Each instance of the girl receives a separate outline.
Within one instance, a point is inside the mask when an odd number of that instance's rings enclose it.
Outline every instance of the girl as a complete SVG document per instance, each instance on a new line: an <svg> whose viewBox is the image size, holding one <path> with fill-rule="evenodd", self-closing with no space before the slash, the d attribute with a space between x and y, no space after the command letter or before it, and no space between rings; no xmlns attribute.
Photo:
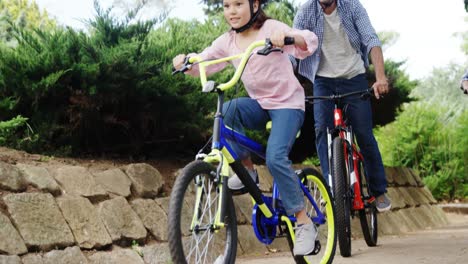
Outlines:
<svg viewBox="0 0 468 264"><path fill-rule="evenodd" d="M294 142L297 133L303 124L305 104L305 97L303 89L294 74L288 55L301 59L311 55L316 49L318 44L316 35L308 30L301 30L291 29L287 24L268 18L260 6L266 0L223 0L224 16L231 29L219 37L199 55L204 59L214 59L238 54L244 51L252 42L269 38L274 46L284 47L284 53L274 52L267 56L251 56L242 76L242 80L250 98L238 98L224 104L223 108L225 125L243 134L245 128L259 130L265 129L266 124L270 119L273 124L267 145L266 154L266 164L278 185L280 194L287 214L297 216L296 239L294 250L294 255L306 255L313 251L316 234L315 227L307 216L304 208L303 195L288 156ZM254 180L258 184L258 178L248 152L239 148L233 141L233 147ZM236 174L229 178L228 187L233 190L238 190L244 187ZM182 53L173 59L174 68L180 69L186 56ZM208 74L216 72L224 68L227 64L216 64L207 69ZM295 45L284 46L284 37L294 37ZM187 74L198 75L198 69L194 66ZM236 68L240 60L233 60L232 63Z"/></svg>

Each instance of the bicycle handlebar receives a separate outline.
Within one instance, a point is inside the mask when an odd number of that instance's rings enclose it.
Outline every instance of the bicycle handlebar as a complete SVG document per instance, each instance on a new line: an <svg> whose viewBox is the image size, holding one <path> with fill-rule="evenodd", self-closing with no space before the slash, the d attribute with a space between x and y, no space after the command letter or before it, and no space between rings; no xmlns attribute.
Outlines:
<svg viewBox="0 0 468 264"><path fill-rule="evenodd" d="M341 94L335 94L328 96L306 96L306 102L308 103L318 99L325 100L339 100L343 98L355 95L360 95L361 99L366 99L374 95L373 91L373 87L363 90L357 91Z"/></svg>
<svg viewBox="0 0 468 264"><path fill-rule="evenodd" d="M199 66L199 70L201 83L204 92L209 92L216 88L223 91L232 88L239 80L242 74L250 56L251 56L254 49L258 47L264 46L264 48L256 52L259 56L260 55L266 56L273 52L283 52L282 48L275 48L268 37L265 41L256 41L248 46L244 53L218 59L208 60L202 60L201 56L187 57L184 61L184 63L181 69L173 71L172 74L182 73L192 68L192 66L198 64ZM242 59L238 66L232 78L226 83L220 84L215 87L214 81L207 81L206 67L210 65L217 64L233 60L236 59ZM285 37L284 41L285 45L291 45L295 43L294 37Z"/></svg>

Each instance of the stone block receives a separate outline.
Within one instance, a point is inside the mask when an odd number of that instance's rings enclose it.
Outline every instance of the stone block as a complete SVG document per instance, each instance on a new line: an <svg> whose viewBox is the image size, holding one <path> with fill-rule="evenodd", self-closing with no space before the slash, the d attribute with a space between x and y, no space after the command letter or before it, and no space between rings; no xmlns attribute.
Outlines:
<svg viewBox="0 0 468 264"><path fill-rule="evenodd" d="M253 201L250 195L248 194L243 194L245 195L241 195L233 197L234 198L234 202L236 209L237 219L239 224L249 224L249 226L252 222L252 215Z"/></svg>
<svg viewBox="0 0 468 264"><path fill-rule="evenodd" d="M419 187L423 187L424 185L424 184L419 174L420 173L410 168L407 168L408 170L411 174L416 182L417 186Z"/></svg>
<svg viewBox="0 0 468 264"><path fill-rule="evenodd" d="M117 264L130 264L128 263L137 264L144 264L143 259L135 251L128 249L122 249L118 248L110 252L99 252L95 253L88 257L89 263L92 264L110 264L108 263Z"/></svg>
<svg viewBox="0 0 468 264"><path fill-rule="evenodd" d="M399 216L397 215L392 211L388 211L388 212L378 214L378 224L379 234L390 235L395 235L403 233L405 229L403 223L399 223Z"/></svg>
<svg viewBox="0 0 468 264"><path fill-rule="evenodd" d="M411 231L411 230L406 224L405 220L403 219L402 219L401 215L395 212L396 211L390 211L392 212L388 212L388 216L389 222L393 227L393 229L394 233L391 235L396 235L404 233Z"/></svg>
<svg viewBox="0 0 468 264"><path fill-rule="evenodd" d="M95 181L99 184L108 192L112 194L120 196L127 197L131 194L130 190L131 182L127 175L120 169L116 168L117 169L113 169L107 170L102 172L94 173Z"/></svg>
<svg viewBox="0 0 468 264"><path fill-rule="evenodd" d="M401 210L398 210L394 213L398 215L400 220L401 220L402 225L406 226L408 230L408 232L410 232L418 230L418 229L417 225L412 218L408 217L408 215L407 214L410 209L405 209Z"/></svg>
<svg viewBox="0 0 468 264"><path fill-rule="evenodd" d="M86 168L78 166L66 166L58 168L54 171L54 177L62 187L65 194L77 195L82 196L88 198L92 201L98 201L108 197L107 193L101 186L97 184L94 178Z"/></svg>
<svg viewBox="0 0 468 264"><path fill-rule="evenodd" d="M418 185L416 181L409 168L403 167L401 168L400 168L402 172L402 176L403 174L405 181L406 179L406 185L407 185L415 187Z"/></svg>
<svg viewBox="0 0 468 264"><path fill-rule="evenodd" d="M403 187L400 187L396 188L396 189L398 193L399 193L406 205L406 207L413 207L417 205L416 201L415 201L409 193L408 190L408 188Z"/></svg>
<svg viewBox="0 0 468 264"><path fill-rule="evenodd" d="M117 241L121 239L138 240L142 240L147 236L147 232L142 222L128 203L124 197L118 197L113 199L101 202L98 206L98 212L100 217L104 223L113 241Z"/></svg>
<svg viewBox="0 0 468 264"><path fill-rule="evenodd" d="M421 206L413 209L414 214L415 214L419 222L422 224L424 230L425 229L430 229L435 227L436 226L436 222L433 218L429 211L427 210L426 206Z"/></svg>
<svg viewBox="0 0 468 264"><path fill-rule="evenodd" d="M15 166L9 164L2 161L0 161L0 188L13 191L20 191L25 190L27 185L22 172Z"/></svg>
<svg viewBox="0 0 468 264"><path fill-rule="evenodd" d="M86 264L90 263L88 261L81 251L80 248L75 246L76 247L69 247L63 250L54 250L47 253L43 256L42 260L44 264L54 264L58 263L65 264Z"/></svg>
<svg viewBox="0 0 468 264"><path fill-rule="evenodd" d="M405 202L403 197L397 189L397 187L388 187L387 190L387 195L388 197L391 201L392 205L392 209L401 209L406 207L406 202Z"/></svg>
<svg viewBox="0 0 468 264"><path fill-rule="evenodd" d="M78 196L65 195L61 197L57 198L57 202L64 216L70 227L79 246L86 249L99 248L111 244L112 241L106 229L95 208L88 199Z"/></svg>
<svg viewBox="0 0 468 264"><path fill-rule="evenodd" d="M167 216L169 212L169 205L170 197L162 197L160 198L156 198L154 201L163 209Z"/></svg>
<svg viewBox="0 0 468 264"><path fill-rule="evenodd" d="M430 204L436 204L437 202L437 201L433 196L431 192L427 187L426 185L425 187L423 187L421 191L422 191L422 192L429 201Z"/></svg>
<svg viewBox="0 0 468 264"><path fill-rule="evenodd" d="M255 167L257 171L259 178L260 190L263 192L271 192L273 187L273 178L269 171L267 167L263 165L257 165Z"/></svg>
<svg viewBox="0 0 468 264"><path fill-rule="evenodd" d="M20 194L10 194L5 196L4 200L7 206L9 212L14 223L24 240L27 247L37 247L43 250L48 250L57 247L65 247L74 244L74 239L72 233L65 220L60 210L51 194L35 193L22 193Z"/></svg>
<svg viewBox="0 0 468 264"><path fill-rule="evenodd" d="M410 187L406 189L408 190L408 192L416 203L419 205L425 205L430 204L430 202L426 195L425 195L422 187Z"/></svg>
<svg viewBox="0 0 468 264"><path fill-rule="evenodd" d="M394 175L397 174L397 171L395 167L384 167L386 177L388 185L390 186L394 186L396 184Z"/></svg>
<svg viewBox="0 0 468 264"><path fill-rule="evenodd" d="M22 263L25 264L44 264L42 257L40 254L27 254L21 258Z"/></svg>
<svg viewBox="0 0 468 264"><path fill-rule="evenodd" d="M248 256L259 256L264 255L264 254L267 250L264 244L259 241L256 236L252 228L252 226L248 225L240 225L242 226L238 226L238 234L241 234L238 238L240 246L242 249L243 255Z"/></svg>
<svg viewBox="0 0 468 264"><path fill-rule="evenodd" d="M424 228L427 226L425 226L423 221L421 220L419 215L415 209L416 208L407 208L409 209L405 209L405 214L410 221L416 226L416 230L426 229Z"/></svg>
<svg viewBox="0 0 468 264"><path fill-rule="evenodd" d="M168 264L172 263L172 261L167 243L154 243L156 244L148 245L144 246L142 250L143 254L143 259L146 264Z"/></svg>
<svg viewBox="0 0 468 264"><path fill-rule="evenodd" d="M43 191L52 193L54 195L61 195L61 190L59 186L55 180L46 168L35 166L24 164L17 164L16 166L22 171L26 182L39 189Z"/></svg>
<svg viewBox="0 0 468 264"><path fill-rule="evenodd" d="M12 224L9 218L0 211L0 251L10 255L15 255L27 253L27 249L25 244L18 232Z"/></svg>
<svg viewBox="0 0 468 264"><path fill-rule="evenodd" d="M164 184L164 180L162 176L158 170L150 165L145 163L138 163L136 164L131 164L125 167L124 170L127 175L132 183L132 190L137 197L148 198L155 198L160 192Z"/></svg>
<svg viewBox="0 0 468 264"><path fill-rule="evenodd" d="M435 205L430 205L429 204L428 209L430 212L430 213L435 220L436 222L436 226L444 226L450 224L449 220L448 220L447 216L443 210L439 206Z"/></svg>
<svg viewBox="0 0 468 264"><path fill-rule="evenodd" d="M133 209L137 214L142 221L144 225L150 232L158 241L167 241L168 235L167 225L168 221L167 216L163 209L153 200L149 199L137 199L133 201L132 200L131 205Z"/></svg>
<svg viewBox="0 0 468 264"><path fill-rule="evenodd" d="M10 256L0 255L0 263L3 264L22 264L20 257L15 255Z"/></svg>
<svg viewBox="0 0 468 264"><path fill-rule="evenodd" d="M390 221L388 214L387 213L385 214L380 214L378 217L378 234L381 235L389 235L393 233L394 232L393 227Z"/></svg>
<svg viewBox="0 0 468 264"><path fill-rule="evenodd" d="M396 186L406 186L408 182L404 173L404 172L403 168L399 167L396 167L393 176L394 182Z"/></svg>

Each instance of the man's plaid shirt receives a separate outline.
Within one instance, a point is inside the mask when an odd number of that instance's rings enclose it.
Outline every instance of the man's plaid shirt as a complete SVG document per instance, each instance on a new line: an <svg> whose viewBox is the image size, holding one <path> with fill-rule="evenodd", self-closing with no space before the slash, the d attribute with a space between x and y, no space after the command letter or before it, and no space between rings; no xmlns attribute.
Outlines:
<svg viewBox="0 0 468 264"><path fill-rule="evenodd" d="M366 10L358 0L337 0L337 10L342 24L352 46L361 56L366 67L370 66L368 58L371 49L376 46L382 46L367 14ZM319 41L318 48L315 53L299 62L299 73L313 82L319 66L321 50L324 34L324 13L322 8L319 3L319 0L308 0L301 8L295 17L293 27L299 29L307 29L313 32L317 35Z"/></svg>

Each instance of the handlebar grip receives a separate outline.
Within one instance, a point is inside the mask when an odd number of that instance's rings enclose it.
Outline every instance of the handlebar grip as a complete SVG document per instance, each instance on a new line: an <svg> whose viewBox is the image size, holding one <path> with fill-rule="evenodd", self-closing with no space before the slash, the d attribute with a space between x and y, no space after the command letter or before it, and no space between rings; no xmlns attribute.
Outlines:
<svg viewBox="0 0 468 264"><path fill-rule="evenodd" d="M285 45L292 45L296 42L295 41L294 37L285 37L284 42Z"/></svg>

